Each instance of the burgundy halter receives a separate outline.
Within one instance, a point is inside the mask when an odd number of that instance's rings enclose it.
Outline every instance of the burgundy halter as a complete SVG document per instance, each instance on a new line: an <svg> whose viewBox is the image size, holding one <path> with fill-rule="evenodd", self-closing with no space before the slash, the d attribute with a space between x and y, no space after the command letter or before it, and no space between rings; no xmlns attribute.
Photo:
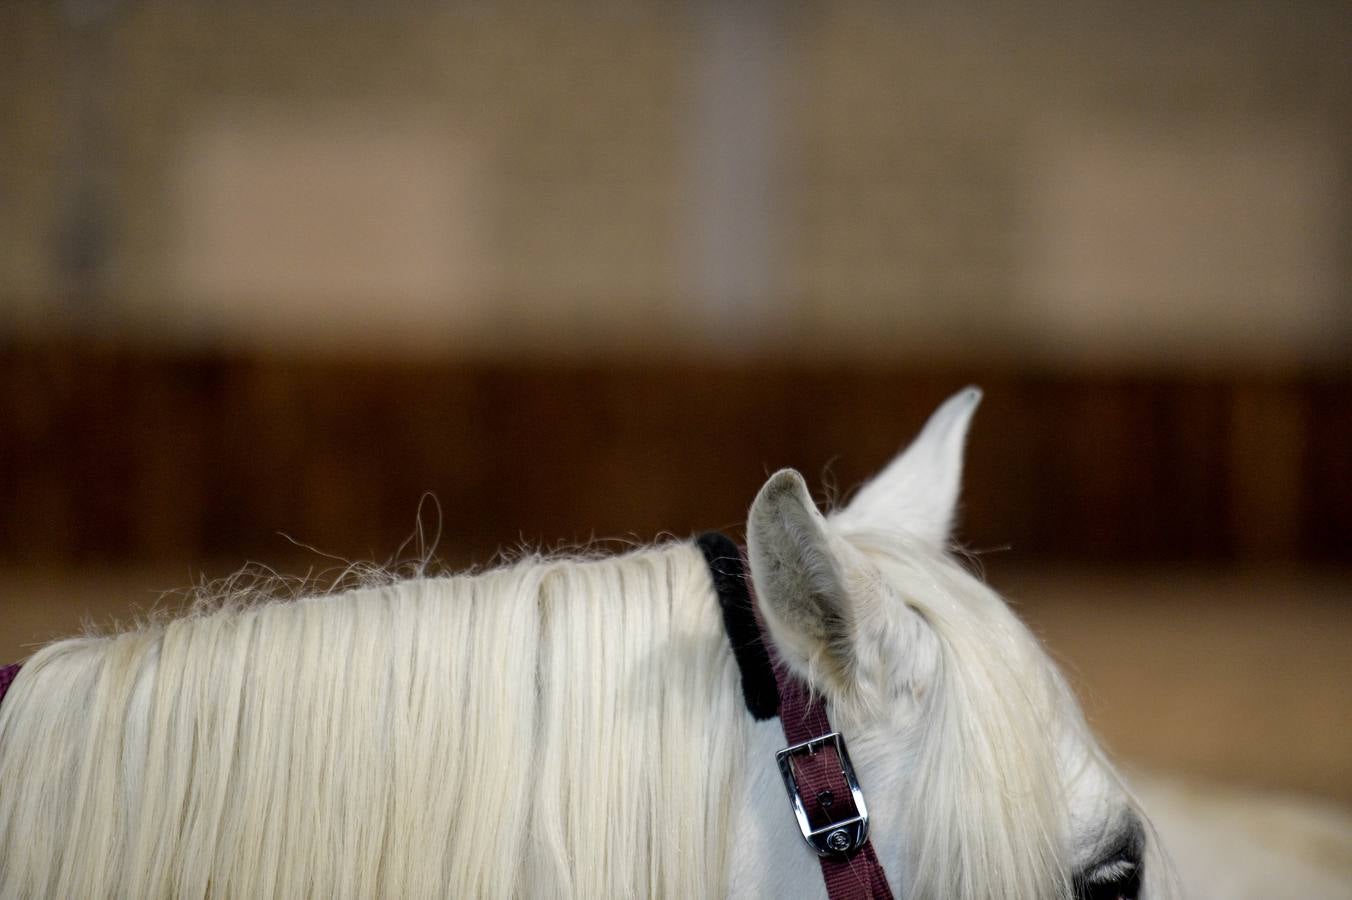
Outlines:
<svg viewBox="0 0 1352 900"><path fill-rule="evenodd" d="M16 678L21 667L21 664L12 664L0 668L0 701L2 703L11 686Z"/></svg>
<svg viewBox="0 0 1352 900"><path fill-rule="evenodd" d="M697 541L713 577L730 642L741 671L743 692L749 711L759 720L778 714L788 745L776 755L796 821L808 846L818 855L829 900L893 900L885 875L868 836L868 813L842 736L831 728L825 707L784 665L771 662L759 612L753 600L740 549L725 534L705 533Z"/></svg>

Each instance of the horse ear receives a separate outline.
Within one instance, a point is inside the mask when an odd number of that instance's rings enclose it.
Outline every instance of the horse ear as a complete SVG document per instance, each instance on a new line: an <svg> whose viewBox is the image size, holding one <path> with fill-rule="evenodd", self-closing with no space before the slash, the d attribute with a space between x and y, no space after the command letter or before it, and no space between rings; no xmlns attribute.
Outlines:
<svg viewBox="0 0 1352 900"><path fill-rule="evenodd" d="M811 683L843 689L853 682L854 663L852 610L840 559L835 551L827 523L811 498L801 475L793 469L782 469L765 483L752 505L748 519L747 547L752 577L760 607L780 657Z"/></svg>
<svg viewBox="0 0 1352 900"><path fill-rule="evenodd" d="M846 508L835 515L834 520L843 527L895 531L910 534L941 548L949 542L960 492L965 441L971 420L982 396L980 389L969 387L951 397L934 412L918 437L878 475L860 490Z"/></svg>

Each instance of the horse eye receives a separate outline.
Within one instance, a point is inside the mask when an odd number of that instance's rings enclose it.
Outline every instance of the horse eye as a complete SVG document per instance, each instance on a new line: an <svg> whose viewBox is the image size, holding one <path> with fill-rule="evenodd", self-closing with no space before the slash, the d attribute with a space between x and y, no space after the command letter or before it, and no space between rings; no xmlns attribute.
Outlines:
<svg viewBox="0 0 1352 900"><path fill-rule="evenodd" d="M1102 868L1088 879L1077 879L1076 888L1077 900L1137 900L1140 893L1140 866L1127 861L1122 861Z"/></svg>

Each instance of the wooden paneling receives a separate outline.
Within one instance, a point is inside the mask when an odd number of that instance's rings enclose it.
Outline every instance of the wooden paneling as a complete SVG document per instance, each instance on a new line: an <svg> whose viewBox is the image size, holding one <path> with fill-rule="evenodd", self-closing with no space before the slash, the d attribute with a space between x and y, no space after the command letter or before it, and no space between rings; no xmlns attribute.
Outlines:
<svg viewBox="0 0 1352 900"><path fill-rule="evenodd" d="M737 527L765 474L782 465L796 465L814 483L843 492L880 467L948 393L974 381L987 390L972 436L962 537L974 549L1009 547L1018 559L1102 562L1352 562L1352 486L1346 449L1352 439L1351 377L1134 374L991 368L820 367L783 363L603 362L573 364L325 359L215 353L188 355L88 344L0 345L0 561L39 564L262 559L287 563L300 553L283 534L342 557L386 559L413 529L421 496L430 491L441 504L442 553L450 562L486 561L497 547Z"/></svg>

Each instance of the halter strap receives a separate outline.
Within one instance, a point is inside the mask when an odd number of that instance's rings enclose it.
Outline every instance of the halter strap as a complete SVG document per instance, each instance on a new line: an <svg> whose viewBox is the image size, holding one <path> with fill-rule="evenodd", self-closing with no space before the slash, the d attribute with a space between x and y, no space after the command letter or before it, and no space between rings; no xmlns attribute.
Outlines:
<svg viewBox="0 0 1352 900"><path fill-rule="evenodd" d="M892 900L892 894L871 841L867 839L867 817L843 740L831 727L825 706L784 664L771 662L770 648L738 546L725 535L711 531L696 539L713 578L729 640L740 670L743 693L748 711L759 721L778 715L789 746L777 756L804 837L811 832L820 839L810 840L818 856L829 900ZM857 847L851 853L833 853L838 835L842 845ZM864 836L860 844L844 834L853 826Z"/></svg>
<svg viewBox="0 0 1352 900"><path fill-rule="evenodd" d="M779 716L781 698L777 677L761 627L758 614L749 592L749 581L745 576L741 552L736 544L723 533L711 532L700 536L696 541L704 556L713 580L730 646L740 669L742 690L747 709L756 720L761 721Z"/></svg>
<svg viewBox="0 0 1352 900"><path fill-rule="evenodd" d="M22 664L12 664L0 668L0 702L3 702L5 697L18 674Z"/></svg>

